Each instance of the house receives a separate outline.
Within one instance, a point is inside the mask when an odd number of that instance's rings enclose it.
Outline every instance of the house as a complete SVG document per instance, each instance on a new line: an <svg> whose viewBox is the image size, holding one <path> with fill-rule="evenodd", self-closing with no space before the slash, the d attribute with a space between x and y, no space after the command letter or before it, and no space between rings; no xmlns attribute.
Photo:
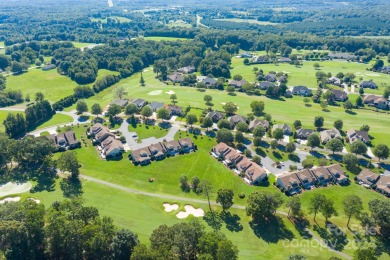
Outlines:
<svg viewBox="0 0 390 260"><path fill-rule="evenodd" d="M279 77L279 82L282 83L287 83L287 75L286 74Z"/></svg>
<svg viewBox="0 0 390 260"><path fill-rule="evenodd" d="M127 105L129 100L127 99L117 99L119 100L115 100L110 103L110 105L116 104L117 105L123 108Z"/></svg>
<svg viewBox="0 0 390 260"><path fill-rule="evenodd" d="M352 143L357 140L363 141L364 143L368 143L370 141L368 132L366 131L357 131L353 129L351 129L347 131L347 136L349 140L350 143Z"/></svg>
<svg viewBox="0 0 390 260"><path fill-rule="evenodd" d="M113 137L114 136L108 136L100 145L102 158L114 158L119 156L124 152L124 148L121 142Z"/></svg>
<svg viewBox="0 0 390 260"><path fill-rule="evenodd" d="M217 80L215 78L207 77L205 78L204 78L201 82L205 84L207 86L205 87L215 86L217 82Z"/></svg>
<svg viewBox="0 0 390 260"><path fill-rule="evenodd" d="M63 150L72 149L80 147L81 144L79 140L77 140L77 139L74 132L72 131L68 131L66 132L57 134L53 134L47 137L53 141L55 146L57 150Z"/></svg>
<svg viewBox="0 0 390 260"><path fill-rule="evenodd" d="M369 106L373 106L379 109L388 109L389 105L389 101L384 98L381 96L374 95L370 94L372 95L366 95L363 99L363 103L368 105Z"/></svg>
<svg viewBox="0 0 390 260"><path fill-rule="evenodd" d="M356 179L359 183L361 182L367 185L371 186L377 182L380 176L374 173L368 169L364 168L356 177Z"/></svg>
<svg viewBox="0 0 390 260"><path fill-rule="evenodd" d="M103 129L104 126L100 123L97 123L92 126L90 128L88 132L89 135L93 136Z"/></svg>
<svg viewBox="0 0 390 260"><path fill-rule="evenodd" d="M167 151L166 151L167 149L163 143L160 142L149 146L148 148L150 152L151 157L155 159L156 160L160 160L164 159Z"/></svg>
<svg viewBox="0 0 390 260"><path fill-rule="evenodd" d="M312 94L312 90L308 88L305 86L294 86L292 92L295 95L306 96L304 97L311 96Z"/></svg>
<svg viewBox="0 0 390 260"><path fill-rule="evenodd" d="M98 142L99 143L103 142L104 140L110 136L114 137L114 134L111 133L108 128L99 123L96 123L89 129L88 134L89 135L93 137L94 141Z"/></svg>
<svg viewBox="0 0 390 260"><path fill-rule="evenodd" d="M376 89L379 87L372 81L362 81L359 86L361 88L365 88Z"/></svg>
<svg viewBox="0 0 390 260"><path fill-rule="evenodd" d="M321 131L320 134L320 138L322 143L325 144L330 140L334 138L338 138L338 139L342 140L342 137L339 131L339 130L335 129L325 130Z"/></svg>
<svg viewBox="0 0 390 260"><path fill-rule="evenodd" d="M269 88L270 87L275 87L275 84L271 83L272 82L262 81L264 82L260 82L255 85L262 90L265 90Z"/></svg>
<svg viewBox="0 0 390 260"><path fill-rule="evenodd" d="M44 71L48 71L56 68L56 65L54 64L49 64L45 65L42 69Z"/></svg>
<svg viewBox="0 0 390 260"><path fill-rule="evenodd" d="M254 163L247 158L248 157L243 157L241 161L239 161L236 165L237 170L242 173L247 171Z"/></svg>
<svg viewBox="0 0 390 260"><path fill-rule="evenodd" d="M157 112L160 108L164 108L164 103L162 102L151 102L149 105L150 109L151 108L153 112Z"/></svg>
<svg viewBox="0 0 390 260"><path fill-rule="evenodd" d="M264 77L265 81L272 82L276 82L277 80L276 74L270 73L266 74Z"/></svg>
<svg viewBox="0 0 390 260"><path fill-rule="evenodd" d="M379 69L380 72L390 74L390 66L385 66Z"/></svg>
<svg viewBox="0 0 390 260"><path fill-rule="evenodd" d="M228 86L234 86L236 88L240 88L247 83L248 83L247 81L243 79L241 80L233 80L235 79L231 80L228 84Z"/></svg>
<svg viewBox="0 0 390 260"><path fill-rule="evenodd" d="M230 123L232 128L234 128L239 122L243 122L246 123L246 118L240 115L235 115L230 117L229 116L228 120Z"/></svg>
<svg viewBox="0 0 390 260"><path fill-rule="evenodd" d="M286 135L291 135L292 133L292 129L289 125L285 124L277 124L273 126L272 131L273 131L278 128L283 130L283 133Z"/></svg>
<svg viewBox="0 0 390 260"><path fill-rule="evenodd" d="M183 108L181 106L173 105L165 105L165 107L168 111L170 116L181 116L183 113Z"/></svg>
<svg viewBox="0 0 390 260"><path fill-rule="evenodd" d="M342 82L342 80L334 76L330 77L332 78L328 78L327 82L330 84L338 86L341 86Z"/></svg>
<svg viewBox="0 0 390 260"><path fill-rule="evenodd" d="M290 58L286 57L282 57L278 59L278 62L283 63L291 63L292 61Z"/></svg>
<svg viewBox="0 0 390 260"><path fill-rule="evenodd" d="M309 189L317 183L317 179L313 173L308 169L303 169L303 170L296 172L295 173L297 177L298 177L300 181L302 186L306 189Z"/></svg>
<svg viewBox="0 0 390 260"><path fill-rule="evenodd" d="M260 120L256 118L254 120L250 121L248 128L251 132L252 132L254 128L258 127L256 126L262 126L267 132L269 128L269 122L266 120Z"/></svg>
<svg viewBox="0 0 390 260"><path fill-rule="evenodd" d="M254 185L259 184L264 181L267 177L268 176L264 169L258 165L254 163L245 171L245 175L244 179L246 179L250 184Z"/></svg>
<svg viewBox="0 0 390 260"><path fill-rule="evenodd" d="M251 58L254 56L251 54L247 53L243 53L239 56L241 56L241 58Z"/></svg>
<svg viewBox="0 0 390 260"><path fill-rule="evenodd" d="M333 179L337 182L335 183L341 184L345 183L349 181L348 177L345 172L339 164L332 164L334 165L327 166L326 169L330 172L333 177Z"/></svg>
<svg viewBox="0 0 390 260"><path fill-rule="evenodd" d="M332 59L337 59L350 60L354 60L358 57L355 55L347 53L336 52L332 52L328 54L328 57Z"/></svg>
<svg viewBox="0 0 390 260"><path fill-rule="evenodd" d="M381 193L387 196L390 196L390 176L382 175L379 179L377 183L377 187L376 190Z"/></svg>
<svg viewBox="0 0 390 260"><path fill-rule="evenodd" d="M146 104L146 101L143 99L138 98L133 100L132 99L131 103L136 105L139 109L143 108Z"/></svg>
<svg viewBox="0 0 390 260"><path fill-rule="evenodd" d="M243 159L243 155L242 155L237 151L233 149L231 149L231 151L227 154L225 156L225 162L229 165L237 165L237 163Z"/></svg>
<svg viewBox="0 0 390 260"><path fill-rule="evenodd" d="M216 145L216 146L212 148L212 152L214 155L215 156L219 158L224 159L227 154L232 150L234 149L232 148L226 144L222 142L221 142Z"/></svg>
<svg viewBox="0 0 390 260"><path fill-rule="evenodd" d="M193 66L187 66L185 67L180 68L176 71L183 73L186 73L187 74L195 72L196 68Z"/></svg>
<svg viewBox="0 0 390 260"><path fill-rule="evenodd" d="M292 92L290 90L286 90L285 94L283 95L287 98L292 98L293 96Z"/></svg>
<svg viewBox="0 0 390 260"><path fill-rule="evenodd" d="M167 154L169 154L171 156L175 156L175 155L180 153L181 147L180 142L176 140L171 140L173 141L165 142L164 145L166 149Z"/></svg>
<svg viewBox="0 0 390 260"><path fill-rule="evenodd" d="M315 132L314 130L301 128L297 130L296 133L297 138L302 139L307 139L309 135L310 135Z"/></svg>
<svg viewBox="0 0 390 260"><path fill-rule="evenodd" d="M190 138L181 138L183 139L179 139L178 141L181 147L181 151L185 153L188 153L194 150L195 148L194 144Z"/></svg>
<svg viewBox="0 0 390 260"><path fill-rule="evenodd" d="M287 173L277 177L277 183L281 190L286 192L287 194L292 195L299 193L300 193L301 189L300 186L301 182L295 172L290 172L292 173Z"/></svg>
<svg viewBox="0 0 390 260"><path fill-rule="evenodd" d="M214 121L212 122L216 123L220 120L224 118L224 114L221 113L221 112L214 110L216 111L212 111L208 113L207 113L206 117L209 117Z"/></svg>
<svg viewBox="0 0 390 260"><path fill-rule="evenodd" d="M151 154L148 148L146 147L147 148L142 148L131 152L131 157L134 164L146 165L150 163L151 161Z"/></svg>
<svg viewBox="0 0 390 260"><path fill-rule="evenodd" d="M310 170L317 179L320 185L325 186L326 186L333 181L333 177L331 173L324 167L317 167L317 168Z"/></svg>
<svg viewBox="0 0 390 260"><path fill-rule="evenodd" d="M344 102L347 100L348 100L348 96L347 93L341 90L336 90L332 89L334 90L330 90L328 91L332 91L334 95L334 99L335 101Z"/></svg>
<svg viewBox="0 0 390 260"><path fill-rule="evenodd" d="M174 83L182 83L184 80L184 75L183 73L175 72L167 76L168 80L169 80Z"/></svg>
<svg viewBox="0 0 390 260"><path fill-rule="evenodd" d="M252 61L252 63L270 63L271 61L269 57L270 56L257 56L259 57L254 57Z"/></svg>

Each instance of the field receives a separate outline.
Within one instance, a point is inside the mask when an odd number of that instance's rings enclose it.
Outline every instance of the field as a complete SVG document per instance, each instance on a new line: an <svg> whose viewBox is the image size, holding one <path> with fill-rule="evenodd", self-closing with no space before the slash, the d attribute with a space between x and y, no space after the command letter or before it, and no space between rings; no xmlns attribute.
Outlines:
<svg viewBox="0 0 390 260"><path fill-rule="evenodd" d="M78 85L68 77L60 75L57 70L43 71L40 69L32 69L25 73L18 75L11 75L7 77L7 90L21 90L24 96L29 95L32 101L36 92L42 92L45 96L45 98L51 102L55 102L64 97L72 94L74 88ZM118 74L117 72L113 72L106 70L99 70L97 79L110 74Z"/></svg>
<svg viewBox="0 0 390 260"><path fill-rule="evenodd" d="M112 16L108 18L114 19L120 22L121 23L131 22L131 20L125 17L116 16ZM107 18L102 19L98 18L91 18L90 20L93 22L99 22L99 21L104 24L105 23L107 23Z"/></svg>
<svg viewBox="0 0 390 260"><path fill-rule="evenodd" d="M73 118L71 116L57 113L52 118L41 125L37 127L37 129L41 129L55 125L64 124L73 122Z"/></svg>
<svg viewBox="0 0 390 260"><path fill-rule="evenodd" d="M247 23L261 25L278 25L280 24L276 23L260 21L252 19L247 19L231 18L227 18L225 19L215 19L213 20L222 21L232 22L241 23Z"/></svg>

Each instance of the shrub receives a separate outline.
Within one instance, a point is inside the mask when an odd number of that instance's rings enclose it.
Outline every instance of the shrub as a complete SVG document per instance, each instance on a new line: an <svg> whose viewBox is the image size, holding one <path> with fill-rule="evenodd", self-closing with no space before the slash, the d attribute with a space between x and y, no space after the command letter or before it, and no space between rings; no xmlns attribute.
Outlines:
<svg viewBox="0 0 390 260"><path fill-rule="evenodd" d="M245 194L244 193L240 193L238 194L239 198L244 199L245 198Z"/></svg>

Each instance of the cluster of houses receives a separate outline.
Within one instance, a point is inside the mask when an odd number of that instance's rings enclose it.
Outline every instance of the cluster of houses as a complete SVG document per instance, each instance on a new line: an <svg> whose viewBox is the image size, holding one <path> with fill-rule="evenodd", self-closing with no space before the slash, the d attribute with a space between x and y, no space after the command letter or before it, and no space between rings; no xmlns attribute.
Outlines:
<svg viewBox="0 0 390 260"><path fill-rule="evenodd" d="M301 192L302 189L309 190L317 186L326 186L333 183L342 184L349 182L348 176L338 163L330 166L323 166L311 169L304 169L299 171L289 172L282 175L278 177L276 181L276 185L284 192L288 195L293 195Z"/></svg>
<svg viewBox="0 0 390 260"><path fill-rule="evenodd" d="M390 105L390 101L381 96L369 94L370 95L365 95L363 99L363 103L369 106L375 107L379 109L383 109L384 110L389 109Z"/></svg>
<svg viewBox="0 0 390 260"><path fill-rule="evenodd" d="M233 148L222 142L211 149L211 155L216 158L221 160L226 166L234 170L234 172L241 176L245 182L251 185L256 185L261 183L267 180L267 174L265 170L261 167L247 158L247 157L243 155L238 151Z"/></svg>
<svg viewBox="0 0 390 260"><path fill-rule="evenodd" d="M92 125L87 132L87 136L92 138L93 143L97 145L97 149L101 158L106 159L120 157L125 150L122 144L116 137L113 131L111 131L106 127L99 123Z"/></svg>
<svg viewBox="0 0 390 260"><path fill-rule="evenodd" d="M81 144L79 140L77 140L75 133L72 131L65 131L67 132L57 134L53 134L47 137L51 140L52 140L56 148L56 151L63 151L71 149L80 148Z"/></svg>
<svg viewBox="0 0 390 260"><path fill-rule="evenodd" d="M390 197L390 176L386 175L379 175L374 173L368 169L363 169L356 177L355 179L357 183L365 186L375 188L376 191Z"/></svg>
<svg viewBox="0 0 390 260"><path fill-rule="evenodd" d="M171 157L176 155L185 153L189 153L196 150L196 147L190 138L181 138L183 139L168 141L170 142L161 142L142 148L132 151L130 156L132 160L135 165L140 165L144 166L149 164L153 160L162 160L167 157Z"/></svg>

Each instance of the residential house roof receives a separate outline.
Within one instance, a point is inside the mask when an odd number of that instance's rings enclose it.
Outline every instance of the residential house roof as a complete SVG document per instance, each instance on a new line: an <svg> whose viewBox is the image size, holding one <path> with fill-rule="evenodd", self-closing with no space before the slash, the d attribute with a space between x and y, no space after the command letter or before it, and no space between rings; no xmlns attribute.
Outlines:
<svg viewBox="0 0 390 260"><path fill-rule="evenodd" d="M338 78L334 76L333 76L329 78L328 77L328 82L335 85L341 85L342 82L341 79Z"/></svg>
<svg viewBox="0 0 390 260"><path fill-rule="evenodd" d="M305 138L305 139L310 135L315 132L313 131L315 130L309 129L307 129L301 128L297 130L296 133L299 138Z"/></svg>
<svg viewBox="0 0 390 260"><path fill-rule="evenodd" d="M301 182L295 172L291 172L282 175L278 177L278 179L287 190L294 187L299 187L299 185Z"/></svg>
<svg viewBox="0 0 390 260"><path fill-rule="evenodd" d="M345 59L349 60L357 58L355 57L357 56L352 54L346 53L336 52L332 52L328 54L328 57L335 59Z"/></svg>
<svg viewBox="0 0 390 260"><path fill-rule="evenodd" d="M246 123L246 118L240 115L236 115L229 117L228 120L233 126L239 123L239 122L243 122Z"/></svg>
<svg viewBox="0 0 390 260"><path fill-rule="evenodd" d="M217 144L213 149L215 151L220 154L224 154L224 155L228 153L233 149L225 143L221 142Z"/></svg>
<svg viewBox="0 0 390 260"><path fill-rule="evenodd" d="M273 131L278 128L282 129L284 133L290 133L292 132L292 128L289 125L285 124L278 124L274 125L272 129Z"/></svg>
<svg viewBox="0 0 390 260"><path fill-rule="evenodd" d="M224 114L218 111L214 110L215 111L210 111L212 112L207 113L206 117L208 117L212 118L213 121L218 121L224 118Z"/></svg>
<svg viewBox="0 0 390 260"><path fill-rule="evenodd" d="M55 64L48 64L41 69L44 71L46 71L51 70L57 67L56 66Z"/></svg>
<svg viewBox="0 0 390 260"><path fill-rule="evenodd" d="M184 81L184 76L183 74L178 72L175 72L173 73L169 75L168 74L168 79L173 82L179 82L179 83Z"/></svg>
<svg viewBox="0 0 390 260"><path fill-rule="evenodd" d="M144 147L146 148L143 148L135 150L132 151L132 156L135 161L140 162L146 161L152 159L150 158L151 154L148 148L149 147Z"/></svg>
<svg viewBox="0 0 390 260"><path fill-rule="evenodd" d="M349 129L347 132L347 136L349 140L350 143L352 143L357 140L360 140L366 143L369 142L369 135L367 131L357 131L353 129Z"/></svg>
<svg viewBox="0 0 390 260"><path fill-rule="evenodd" d="M271 82L276 82L277 79L276 74L272 73L269 73L265 75L264 78L266 81Z"/></svg>
<svg viewBox="0 0 390 260"><path fill-rule="evenodd" d="M270 62L270 60L269 56L257 56L259 57L255 57L253 61L253 62L262 63L266 63Z"/></svg>
<svg viewBox="0 0 390 260"><path fill-rule="evenodd" d="M149 105L152 110L154 111L158 111L159 109L164 107L164 103L162 102L151 102Z"/></svg>
<svg viewBox="0 0 390 260"><path fill-rule="evenodd" d="M276 85L272 83L267 81L264 81L262 82L257 83L257 85L260 89L264 90L270 88L268 87L273 87Z"/></svg>
<svg viewBox="0 0 390 260"><path fill-rule="evenodd" d="M113 152L113 151L119 149L117 150L123 151L124 149L124 148L121 142L113 137L111 136L110 136L104 140L101 144L101 146L105 155L108 156Z"/></svg>
<svg viewBox="0 0 390 260"><path fill-rule="evenodd" d="M179 67L178 71L184 73L191 73L195 71L197 69L193 66L188 66L180 68Z"/></svg>
<svg viewBox="0 0 390 260"><path fill-rule="evenodd" d="M390 194L390 176L382 175L379 179L377 183L377 189L381 190L387 193L388 194Z"/></svg>
<svg viewBox="0 0 390 260"><path fill-rule="evenodd" d="M348 178L345 172L340 165L341 164L335 164L331 165L326 167L326 168L338 182L341 182L348 179Z"/></svg>
<svg viewBox="0 0 390 260"><path fill-rule="evenodd" d="M225 154L225 160L229 161L230 162L237 163L244 157L241 154L236 151L237 150L232 149L226 156Z"/></svg>
<svg viewBox="0 0 390 260"><path fill-rule="evenodd" d="M131 103L134 104L140 108L142 108L146 103L147 102L143 99L138 98L133 100L132 99Z"/></svg>
<svg viewBox="0 0 390 260"><path fill-rule="evenodd" d="M127 99L118 99L116 100L115 100L110 103L111 105L114 104L118 105L122 107L125 107L128 103L129 100Z"/></svg>
<svg viewBox="0 0 390 260"><path fill-rule="evenodd" d="M290 58L286 57L282 57L278 59L278 62L282 62L291 63L292 61Z"/></svg>
<svg viewBox="0 0 390 260"><path fill-rule="evenodd" d="M311 170L314 175L320 180L328 180L332 179L332 175L331 174L327 169L328 168L322 167L318 167L316 168Z"/></svg>
<svg viewBox="0 0 390 260"><path fill-rule="evenodd" d="M269 122L266 120L260 120L257 118L253 119L255 120L250 121L248 128L251 131L258 126L262 126L265 130L268 130L269 128Z"/></svg>
<svg viewBox="0 0 390 260"><path fill-rule="evenodd" d="M103 127L101 123L98 123L94 124L92 127L91 125L90 132L91 133L95 134L101 130L102 130L102 126Z"/></svg>
<svg viewBox="0 0 390 260"><path fill-rule="evenodd" d="M320 134L320 138L323 143L325 143L329 141L330 139L335 138L342 139L342 137L338 129L333 128L335 129L325 130L321 131Z"/></svg>
<svg viewBox="0 0 390 260"><path fill-rule="evenodd" d="M233 86L237 88L240 88L247 83L248 83L247 81L243 79L241 80L233 80L235 79L231 80L228 84L229 86Z"/></svg>
<svg viewBox="0 0 390 260"><path fill-rule="evenodd" d="M292 92L295 94L299 94L310 95L312 92L312 90L305 86L304 86L298 85L300 86L294 86Z"/></svg>
<svg viewBox="0 0 390 260"><path fill-rule="evenodd" d="M74 132L72 131L68 131L66 132L57 134L53 134L48 137L54 142L54 143L57 148L61 147L72 146L76 145L77 144L81 142L77 140L77 139Z"/></svg>
<svg viewBox="0 0 390 260"><path fill-rule="evenodd" d="M359 86L362 88L368 88L375 89L379 87L372 81L362 81Z"/></svg>
<svg viewBox="0 0 390 260"><path fill-rule="evenodd" d="M333 89L334 90L330 90L332 91L334 95L334 99L338 101L343 101L347 99L348 99L348 97L347 93L341 90L337 90Z"/></svg>
<svg viewBox="0 0 390 260"><path fill-rule="evenodd" d="M194 145L191 139L189 138L181 138L183 139L179 139L178 141L181 146L182 147L186 149L189 149L194 147Z"/></svg>
<svg viewBox="0 0 390 260"><path fill-rule="evenodd" d="M247 157L243 157L241 161L240 161L236 164L237 168L240 172L244 172L253 164Z"/></svg>
<svg viewBox="0 0 390 260"><path fill-rule="evenodd" d="M250 181L254 181L263 176L267 174L264 169L255 163L252 163L250 167L246 170L245 175Z"/></svg>
<svg viewBox="0 0 390 260"><path fill-rule="evenodd" d="M170 115L174 114L177 115L181 115L183 112L183 108L180 106L174 105L168 104L170 105L165 105L165 108L169 111Z"/></svg>
<svg viewBox="0 0 390 260"><path fill-rule="evenodd" d="M108 128L104 127L100 130L100 131L95 134L95 139L100 142L101 142L106 138L110 136L114 136L109 130Z"/></svg>
<svg viewBox="0 0 390 260"><path fill-rule="evenodd" d="M180 143L178 142L180 141L174 140L170 141L164 143L165 147L169 150L179 150L181 147Z"/></svg>
<svg viewBox="0 0 390 260"><path fill-rule="evenodd" d="M312 183L316 181L316 178L312 172L308 169L303 169L303 170L295 172L295 173L299 179L303 182L305 182Z"/></svg>
<svg viewBox="0 0 390 260"><path fill-rule="evenodd" d="M157 157L164 155L166 151L166 147L163 145L165 144L163 144L159 142L160 143L153 144L148 147L149 150L151 155Z"/></svg>
<svg viewBox="0 0 390 260"><path fill-rule="evenodd" d="M200 82L204 83L206 85L215 85L217 82L218 81L214 78L207 77Z"/></svg>
<svg viewBox="0 0 390 260"><path fill-rule="evenodd" d="M362 181L367 182L371 184L373 184L378 180L380 176L374 173L368 169L364 168L357 176L357 179Z"/></svg>

